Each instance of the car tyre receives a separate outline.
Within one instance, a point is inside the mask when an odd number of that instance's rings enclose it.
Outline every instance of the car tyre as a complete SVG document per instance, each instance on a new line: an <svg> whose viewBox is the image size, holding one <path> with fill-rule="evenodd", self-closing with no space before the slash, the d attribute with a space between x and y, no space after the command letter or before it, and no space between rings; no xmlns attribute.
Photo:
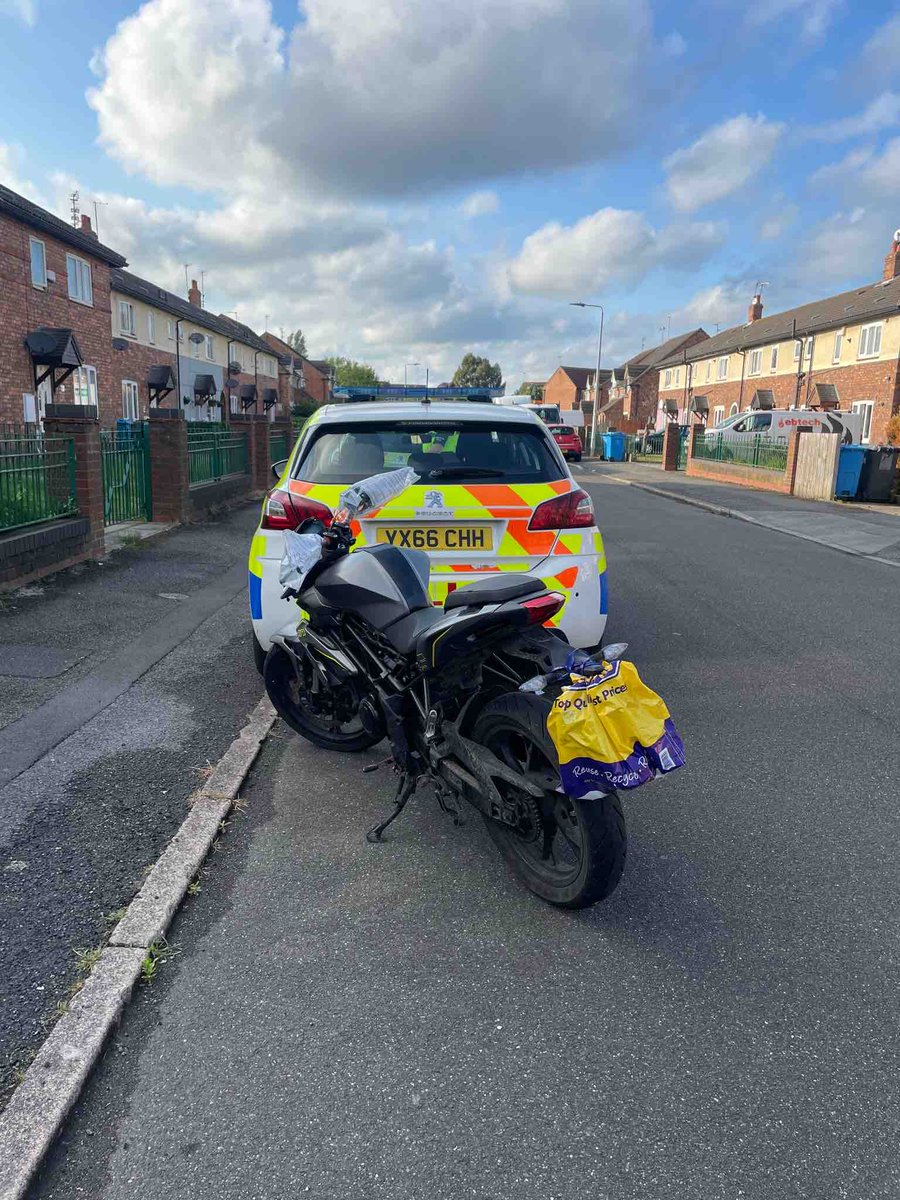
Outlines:
<svg viewBox="0 0 900 1200"><path fill-rule="evenodd" d="M572 456L572 460L577 463L582 461L582 453L577 453Z"/></svg>

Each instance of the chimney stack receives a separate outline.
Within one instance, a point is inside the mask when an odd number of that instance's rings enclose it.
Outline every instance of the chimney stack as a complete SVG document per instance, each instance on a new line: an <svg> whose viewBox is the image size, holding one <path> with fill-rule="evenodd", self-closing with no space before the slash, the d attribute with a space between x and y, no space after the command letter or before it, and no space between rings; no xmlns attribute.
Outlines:
<svg viewBox="0 0 900 1200"><path fill-rule="evenodd" d="M89 216L85 214L80 214L80 231L84 234L97 238L97 233L93 230L91 220Z"/></svg>
<svg viewBox="0 0 900 1200"><path fill-rule="evenodd" d="M763 314L763 306L760 292L754 295L753 300L748 309L748 323L752 323L760 319Z"/></svg>
<svg viewBox="0 0 900 1200"><path fill-rule="evenodd" d="M891 247L891 248L884 261L883 280L886 281L894 279L900 276L900 230L896 230Z"/></svg>
<svg viewBox="0 0 900 1200"><path fill-rule="evenodd" d="M197 280L192 278L188 294L188 301L193 305L197 307L202 307L202 296L197 284Z"/></svg>

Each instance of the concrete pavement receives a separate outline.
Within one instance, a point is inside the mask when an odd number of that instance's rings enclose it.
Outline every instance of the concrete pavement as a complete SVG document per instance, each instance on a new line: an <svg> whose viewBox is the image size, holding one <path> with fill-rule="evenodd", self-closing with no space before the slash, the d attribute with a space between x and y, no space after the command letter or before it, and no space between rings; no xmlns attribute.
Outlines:
<svg viewBox="0 0 900 1200"><path fill-rule="evenodd" d="M893 1200L900 1191L896 997L900 983L900 906L895 863L900 827L892 753L900 650L894 637L897 574L890 568L602 482L592 486L610 557L611 639L626 638L646 679L667 697L688 747L688 768L629 799L630 855L623 884L613 899L583 915L557 913L526 893L505 873L477 820L456 831L424 793L382 846L368 846L363 831L389 805L390 779L359 774L365 760L317 752L282 729L264 751L239 814L171 934L179 953L131 1007L30 1200L219 1197L482 1198L501 1200L771 1200L776 1197Z"/></svg>
<svg viewBox="0 0 900 1200"><path fill-rule="evenodd" d="M157 857L186 814L186 798L200 784L200 771L224 751L261 695L261 683L251 661L243 564L258 511L255 505L235 511L221 521L185 528L136 548L122 550L106 563L59 575L22 594L4 597L0 658L0 1078L0 1091L12 1083L13 1071L36 1048L79 975L75 950L97 947L111 926L107 916L121 909L141 886L143 872ZM26 679L20 672L55 656L51 673Z"/></svg>

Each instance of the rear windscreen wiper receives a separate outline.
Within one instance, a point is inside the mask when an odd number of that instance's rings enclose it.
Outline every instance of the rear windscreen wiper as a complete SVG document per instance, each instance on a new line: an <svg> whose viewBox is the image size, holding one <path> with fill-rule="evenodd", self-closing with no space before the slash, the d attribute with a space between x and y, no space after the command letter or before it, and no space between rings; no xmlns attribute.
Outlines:
<svg viewBox="0 0 900 1200"><path fill-rule="evenodd" d="M505 470L477 467L469 467L461 465L437 467L424 471L416 470L421 477L436 478L449 478L463 476L494 477L500 477L506 474Z"/></svg>

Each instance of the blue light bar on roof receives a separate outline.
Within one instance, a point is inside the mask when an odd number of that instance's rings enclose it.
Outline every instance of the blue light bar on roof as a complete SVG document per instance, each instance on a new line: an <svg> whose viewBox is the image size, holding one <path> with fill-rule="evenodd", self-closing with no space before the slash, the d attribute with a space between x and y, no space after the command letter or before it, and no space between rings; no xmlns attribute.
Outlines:
<svg viewBox="0 0 900 1200"><path fill-rule="evenodd" d="M426 387L422 385L382 385L367 387L338 386L333 389L332 395L335 399L344 400L416 399L420 400L481 398L490 399L502 397L505 393L505 388L463 387Z"/></svg>

